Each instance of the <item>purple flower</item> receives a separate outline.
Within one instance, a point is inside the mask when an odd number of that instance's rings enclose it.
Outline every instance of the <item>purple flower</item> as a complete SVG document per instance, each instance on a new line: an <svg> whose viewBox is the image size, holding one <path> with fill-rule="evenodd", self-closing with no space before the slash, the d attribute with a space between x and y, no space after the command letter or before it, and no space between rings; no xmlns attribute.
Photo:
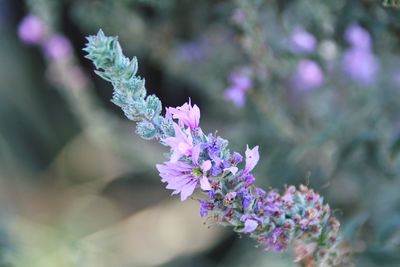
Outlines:
<svg viewBox="0 0 400 267"><path fill-rule="evenodd" d="M306 31L302 28L296 28L292 36L291 37L291 47L294 53L310 53L314 51L315 51L316 45L317 43L315 37L310 33Z"/></svg>
<svg viewBox="0 0 400 267"><path fill-rule="evenodd" d="M257 146L256 145L253 149L249 149L248 144L246 150L245 154L246 158L246 162L244 172L247 173L248 173L254 169L259 160L259 153L258 151L259 147Z"/></svg>
<svg viewBox="0 0 400 267"><path fill-rule="evenodd" d="M248 173L244 175L245 186L247 187L254 183L255 179L254 175L253 175L249 173Z"/></svg>
<svg viewBox="0 0 400 267"><path fill-rule="evenodd" d="M199 201L200 203L200 216L203 217L207 216L209 211L213 209L214 205L211 203L205 200L201 201Z"/></svg>
<svg viewBox="0 0 400 267"><path fill-rule="evenodd" d="M167 109L167 113L171 115L173 119L178 119L179 126L183 127L184 125L190 128L191 129L196 129L199 127L200 111L200 110L197 105L191 106L191 102L189 98L189 103L185 103L185 104L179 107L173 108L169 108Z"/></svg>
<svg viewBox="0 0 400 267"><path fill-rule="evenodd" d="M355 47L347 50L344 54L342 62L342 66L344 71L351 79L364 85L368 85L374 83L376 79L379 68L379 64L378 60L375 56L370 50L362 49Z"/></svg>
<svg viewBox="0 0 400 267"><path fill-rule="evenodd" d="M346 41L348 42L354 47L361 49L370 50L372 46L371 36L370 35L368 31L356 24L352 24L346 29L345 36Z"/></svg>
<svg viewBox="0 0 400 267"><path fill-rule="evenodd" d="M245 95L248 90L252 87L252 81L250 77L250 70L246 68L244 68L240 70L240 71L232 73L230 76L230 81L231 85L225 90L224 95L225 99L232 102L238 107L243 107L245 103Z"/></svg>
<svg viewBox="0 0 400 267"><path fill-rule="evenodd" d="M172 123L175 131L175 136L173 137L169 137L161 140L166 144L166 145L171 147L172 152L171 159L172 162L176 162L181 156L187 156L191 155L193 147L193 139L192 137L189 129L184 130L179 127L176 123Z"/></svg>
<svg viewBox="0 0 400 267"><path fill-rule="evenodd" d="M45 36L46 32L45 26L43 22L39 17L32 15L28 15L22 20L18 27L18 34L20 39L24 42L28 44L38 44L42 41Z"/></svg>
<svg viewBox="0 0 400 267"><path fill-rule="evenodd" d="M239 189L238 194L240 197L242 201L242 206L244 210L248 209L252 203L254 199L252 195L244 188L243 187Z"/></svg>
<svg viewBox="0 0 400 267"><path fill-rule="evenodd" d="M220 157L222 147L223 143L223 139L219 137L215 137L213 134L209 134L208 137L208 141L205 145L205 147L207 151L210 158L215 161L221 160Z"/></svg>
<svg viewBox="0 0 400 267"><path fill-rule="evenodd" d="M276 252L281 252L283 251L287 248L288 244L288 240L287 236L284 231L283 227L279 227L275 229L264 239L264 241L267 249L271 249Z"/></svg>
<svg viewBox="0 0 400 267"><path fill-rule="evenodd" d="M46 40L46 41L44 45L44 53L48 58L56 60L63 59L67 57L71 54L72 50L72 47L70 41L65 37L61 35L55 35Z"/></svg>
<svg viewBox="0 0 400 267"><path fill-rule="evenodd" d="M243 232L245 233L249 233L255 231L258 226L258 222L256 220L250 219L246 219L244 223L244 227Z"/></svg>
<svg viewBox="0 0 400 267"><path fill-rule="evenodd" d="M234 152L232 156L231 160L233 164L237 164L243 161L243 158L241 154L237 152Z"/></svg>
<svg viewBox="0 0 400 267"><path fill-rule="evenodd" d="M225 99L232 102L235 106L239 107L243 107L245 103L246 98L245 95L245 91L242 90L237 88L238 87L230 87L225 90L224 95Z"/></svg>
<svg viewBox="0 0 400 267"><path fill-rule="evenodd" d="M303 91L307 91L315 89L319 87L323 84L324 80L324 74L319 66L316 62L309 60L305 59L298 62L297 68L293 77L292 78L292 82L293 86L299 90Z"/></svg>
<svg viewBox="0 0 400 267"><path fill-rule="evenodd" d="M211 163L209 160L203 161L201 165L199 163L200 145L198 145L193 148L192 157L192 161L193 165L189 163L179 161L173 162L165 162L164 165L160 164L156 165L156 166L162 178L162 182L167 182L167 189L171 189L174 190L172 194L181 194L181 201L185 200L191 195L192 195L197 185L200 184L200 188L206 191L211 190L211 186L206 175L207 171L209 171L211 167Z"/></svg>

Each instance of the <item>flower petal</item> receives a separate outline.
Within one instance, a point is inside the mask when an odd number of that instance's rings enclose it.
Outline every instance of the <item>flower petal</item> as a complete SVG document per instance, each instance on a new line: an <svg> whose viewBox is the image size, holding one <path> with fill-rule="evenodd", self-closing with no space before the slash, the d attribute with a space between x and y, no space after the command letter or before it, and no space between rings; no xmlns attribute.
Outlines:
<svg viewBox="0 0 400 267"><path fill-rule="evenodd" d="M189 196L193 194L195 188L197 183L195 182L190 182L182 187L181 192L181 201L185 201Z"/></svg>
<svg viewBox="0 0 400 267"><path fill-rule="evenodd" d="M259 151L258 153L259 146L255 146L253 149L249 149L248 145L245 153L246 157L245 172L249 172L254 169L259 160Z"/></svg>
<svg viewBox="0 0 400 267"><path fill-rule="evenodd" d="M212 165L210 160L205 160L207 161L203 161L201 168L203 173L204 173L211 169Z"/></svg>
<svg viewBox="0 0 400 267"><path fill-rule="evenodd" d="M200 180L200 185L201 189L206 190L204 191L208 191L211 190L211 186L207 177L203 176Z"/></svg>
<svg viewBox="0 0 400 267"><path fill-rule="evenodd" d="M258 226L258 222L252 219L247 219L245 222L243 232L245 233L249 233L254 231Z"/></svg>
<svg viewBox="0 0 400 267"><path fill-rule="evenodd" d="M197 144L197 145L193 147L192 152L192 160L195 165L198 165L198 160L201 149L201 144Z"/></svg>

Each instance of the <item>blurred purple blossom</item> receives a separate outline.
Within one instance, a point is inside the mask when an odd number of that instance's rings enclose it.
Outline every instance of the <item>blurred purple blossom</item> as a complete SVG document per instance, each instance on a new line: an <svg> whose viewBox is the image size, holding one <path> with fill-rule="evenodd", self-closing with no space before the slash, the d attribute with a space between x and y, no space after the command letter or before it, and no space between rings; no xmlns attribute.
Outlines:
<svg viewBox="0 0 400 267"><path fill-rule="evenodd" d="M245 95L248 90L250 90L253 85L251 78L251 73L250 69L246 68L242 68L241 70L234 72L230 75L229 80L231 84L230 85L224 92L224 98L229 101L230 101L235 105L238 107L243 107L245 103Z"/></svg>
<svg viewBox="0 0 400 267"><path fill-rule="evenodd" d="M290 43L292 51L296 53L309 53L314 52L316 48L317 42L314 36L310 33L299 27L295 29L291 37L291 43Z"/></svg>
<svg viewBox="0 0 400 267"><path fill-rule="evenodd" d="M58 34L53 36L52 36L47 40L46 41L43 47L43 51L46 56L50 59L59 60L59 59L63 59L69 56L72 52L72 47L70 41L65 37L62 35Z"/></svg>
<svg viewBox="0 0 400 267"><path fill-rule="evenodd" d="M197 63L198 63L207 56L210 46L208 41L206 40L201 40L199 41L195 41L182 44L178 49L178 55L185 61L192 64Z"/></svg>
<svg viewBox="0 0 400 267"><path fill-rule="evenodd" d="M372 84L376 79L379 68L379 64L378 60L374 54L370 51L365 49L361 49L356 47L354 47L347 50L344 54L342 64L343 69L348 76L352 79L364 85Z"/></svg>
<svg viewBox="0 0 400 267"><path fill-rule="evenodd" d="M18 34L20 39L24 42L28 44L39 44L44 39L46 32L46 28L43 21L38 17L33 15L28 15L21 21L18 27Z"/></svg>
<svg viewBox="0 0 400 267"><path fill-rule="evenodd" d="M364 85L368 85L375 82L379 68L379 62L377 58L373 53L372 48L372 42L370 34L366 30L359 26L354 24L347 28L345 34L345 38L351 45L351 47L345 51L342 61L342 67L345 73L352 79Z"/></svg>
<svg viewBox="0 0 400 267"><path fill-rule="evenodd" d="M315 62L307 59L302 59L298 64L295 72L292 78L292 83L293 87L301 91L309 91L315 89L319 87L323 84L324 80L324 74L321 69L319 65Z"/></svg>
<svg viewBox="0 0 400 267"><path fill-rule="evenodd" d="M371 37L368 31L356 24L352 24L346 29L345 36L346 41L354 47L361 49L371 50L372 44Z"/></svg>

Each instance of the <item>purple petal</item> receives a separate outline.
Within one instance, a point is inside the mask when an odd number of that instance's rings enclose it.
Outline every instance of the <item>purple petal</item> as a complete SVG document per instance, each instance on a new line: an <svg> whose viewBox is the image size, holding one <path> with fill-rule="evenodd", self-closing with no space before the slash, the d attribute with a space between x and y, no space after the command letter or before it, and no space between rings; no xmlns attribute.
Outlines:
<svg viewBox="0 0 400 267"><path fill-rule="evenodd" d="M199 153L200 155L201 148L201 144L197 144L197 145L193 147L192 152L192 160L195 165L198 165Z"/></svg>
<svg viewBox="0 0 400 267"><path fill-rule="evenodd" d="M208 191L211 190L211 186L207 178L208 177L203 176L200 180L200 185L201 189L206 190L204 191Z"/></svg>
<svg viewBox="0 0 400 267"><path fill-rule="evenodd" d="M252 219L247 219L245 222L243 232L245 233L249 233L254 231L258 226L258 222Z"/></svg>
<svg viewBox="0 0 400 267"><path fill-rule="evenodd" d="M181 194L181 201L185 201L188 197L192 195L194 191L196 186L196 182L191 182L182 187Z"/></svg>
<svg viewBox="0 0 400 267"><path fill-rule="evenodd" d="M248 144L247 147L245 154L246 155L246 159L245 172L249 172L254 169L259 160L259 151L258 153L259 146L255 146L253 149L249 149Z"/></svg>
<svg viewBox="0 0 400 267"><path fill-rule="evenodd" d="M210 160L205 160L207 161L203 161L202 166L201 168L203 173L204 173L211 169L212 165Z"/></svg>

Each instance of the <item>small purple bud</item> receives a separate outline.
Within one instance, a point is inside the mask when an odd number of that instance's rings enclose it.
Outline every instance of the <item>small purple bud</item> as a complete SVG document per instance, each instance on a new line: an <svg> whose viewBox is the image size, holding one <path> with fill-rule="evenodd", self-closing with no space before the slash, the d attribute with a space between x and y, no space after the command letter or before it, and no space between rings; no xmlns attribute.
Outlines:
<svg viewBox="0 0 400 267"><path fill-rule="evenodd" d="M232 164L236 165L237 164L243 161L243 156L237 152L234 152L232 156Z"/></svg>
<svg viewBox="0 0 400 267"><path fill-rule="evenodd" d="M46 56L50 59L59 60L59 59L63 59L69 56L72 52L72 47L70 41L65 37L61 35L54 35L48 39L44 45L44 52Z"/></svg>
<svg viewBox="0 0 400 267"><path fill-rule="evenodd" d="M245 183L246 187L250 186L255 180L255 179L254 175L253 175L249 173L250 174L246 174L246 176L244 178Z"/></svg>
<svg viewBox="0 0 400 267"><path fill-rule="evenodd" d="M301 91L309 91L315 89L319 87L323 84L324 80L324 75L319 65L315 62L310 60L304 59L299 62L296 69L294 76L292 78L292 83L295 88Z"/></svg>
<svg viewBox="0 0 400 267"><path fill-rule="evenodd" d="M317 43L315 37L310 33L301 28L296 28L291 38L291 44L293 52L298 53L310 53L314 51L315 51L316 45Z"/></svg>

